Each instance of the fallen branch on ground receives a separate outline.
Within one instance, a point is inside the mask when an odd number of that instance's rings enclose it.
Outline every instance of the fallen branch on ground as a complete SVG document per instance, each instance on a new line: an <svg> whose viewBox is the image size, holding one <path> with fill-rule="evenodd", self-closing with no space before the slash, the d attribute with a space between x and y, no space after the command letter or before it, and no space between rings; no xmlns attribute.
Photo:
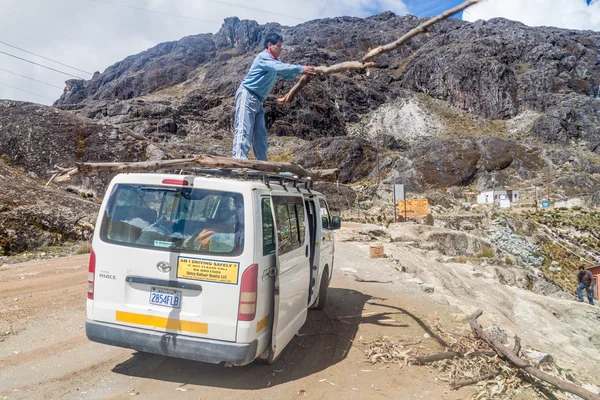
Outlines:
<svg viewBox="0 0 600 400"><path fill-rule="evenodd" d="M404 35L396 41L376 48L370 51L359 61L354 61L344 62L327 67L321 66L316 68L318 74L332 74L345 71L354 70L363 70L371 67L375 64L370 61L378 56L395 50L414 37L422 33L426 32L429 27L441 21L482 1L483 0L469 0L421 24ZM297 93L313 79L303 75L293 88L284 96L278 99L279 104L288 103L292 101Z"/></svg>
<svg viewBox="0 0 600 400"><path fill-rule="evenodd" d="M586 400L600 400L600 396L569 382L564 381L548 374L529 364L512 351L504 346L501 342L490 337L477 322L477 319L483 314L483 310L478 310L469 317L469 323L475 335L485 341L493 347L500 357L504 358L517 367L536 378L541 380L563 391L574 394Z"/></svg>
<svg viewBox="0 0 600 400"><path fill-rule="evenodd" d="M393 283L393 281L384 281L372 280L368 280L361 278L356 275L354 275L355 277L355 281L365 283Z"/></svg>
<svg viewBox="0 0 600 400"><path fill-rule="evenodd" d="M295 163L285 162L272 162L253 160L243 160L207 155L199 155L191 159L183 159L137 162L80 163L77 163L75 168L64 168L56 167L58 171L52 171L55 175L54 180L58 182L66 181L70 180L73 176L84 173L109 172L148 172L166 170L173 170L189 168L217 168L240 169L249 169L272 173L289 172L302 177L310 178L313 180L332 180L336 179L340 169L320 170L308 170Z"/></svg>
<svg viewBox="0 0 600 400"><path fill-rule="evenodd" d="M456 381L451 384L452 389L456 390L462 387L472 385L479 382L488 380L494 378L502 373L502 370L497 370L492 372L485 375L480 376L468 379Z"/></svg>
<svg viewBox="0 0 600 400"><path fill-rule="evenodd" d="M421 365L429 363L446 359L459 358L464 358L481 356L494 357L498 354L494 353L496 352L477 351L469 353L464 353L452 351L448 352L439 353L431 355L416 358L412 361L417 365Z"/></svg>

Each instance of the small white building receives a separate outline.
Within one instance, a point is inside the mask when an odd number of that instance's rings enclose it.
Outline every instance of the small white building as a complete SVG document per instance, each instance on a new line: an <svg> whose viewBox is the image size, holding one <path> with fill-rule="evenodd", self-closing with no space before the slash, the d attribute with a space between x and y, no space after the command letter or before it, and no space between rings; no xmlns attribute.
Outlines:
<svg viewBox="0 0 600 400"><path fill-rule="evenodd" d="M512 202L511 203L519 202L520 200L519 194L518 190L507 190L508 199Z"/></svg>
<svg viewBox="0 0 600 400"><path fill-rule="evenodd" d="M487 192L482 192L477 195L477 204L493 204L494 200L494 191L485 191Z"/></svg>

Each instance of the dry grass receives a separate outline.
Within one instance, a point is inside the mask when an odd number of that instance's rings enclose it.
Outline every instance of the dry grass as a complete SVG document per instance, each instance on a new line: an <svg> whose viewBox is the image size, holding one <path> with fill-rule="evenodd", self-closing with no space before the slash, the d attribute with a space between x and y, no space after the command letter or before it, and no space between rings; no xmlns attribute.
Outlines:
<svg viewBox="0 0 600 400"><path fill-rule="evenodd" d="M495 255L495 251L491 248L487 246L482 246L482 248L481 252L476 255L477 258L493 258Z"/></svg>
<svg viewBox="0 0 600 400"><path fill-rule="evenodd" d="M80 244L79 247L75 250L75 254L79 255L83 254L87 254L90 253L92 247L91 243L87 242Z"/></svg>

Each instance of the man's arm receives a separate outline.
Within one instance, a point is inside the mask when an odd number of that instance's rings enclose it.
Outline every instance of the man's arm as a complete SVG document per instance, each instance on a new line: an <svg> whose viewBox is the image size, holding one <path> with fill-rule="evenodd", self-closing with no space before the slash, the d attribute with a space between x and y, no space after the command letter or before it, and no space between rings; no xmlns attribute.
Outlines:
<svg viewBox="0 0 600 400"><path fill-rule="evenodd" d="M287 64L275 59L265 57L259 60L259 67L266 71L277 72L278 76L280 73L283 74L296 75L304 73L304 67L299 65Z"/></svg>
<svg viewBox="0 0 600 400"><path fill-rule="evenodd" d="M315 67L309 66L304 66L284 63L279 60L275 60L271 58L264 58L259 60L259 67L266 71L272 71L276 72L278 77L288 80L293 80L295 76L300 74L304 74L308 76L316 76L316 71Z"/></svg>

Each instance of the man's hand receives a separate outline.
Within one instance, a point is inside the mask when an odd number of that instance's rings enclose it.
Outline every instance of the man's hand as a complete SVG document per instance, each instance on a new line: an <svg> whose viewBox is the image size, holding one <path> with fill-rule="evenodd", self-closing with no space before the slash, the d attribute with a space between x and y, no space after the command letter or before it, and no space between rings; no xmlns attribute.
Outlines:
<svg viewBox="0 0 600 400"><path fill-rule="evenodd" d="M304 69L303 74L309 77L311 77L316 76L317 72L316 73L316 68L312 66L304 66Z"/></svg>

